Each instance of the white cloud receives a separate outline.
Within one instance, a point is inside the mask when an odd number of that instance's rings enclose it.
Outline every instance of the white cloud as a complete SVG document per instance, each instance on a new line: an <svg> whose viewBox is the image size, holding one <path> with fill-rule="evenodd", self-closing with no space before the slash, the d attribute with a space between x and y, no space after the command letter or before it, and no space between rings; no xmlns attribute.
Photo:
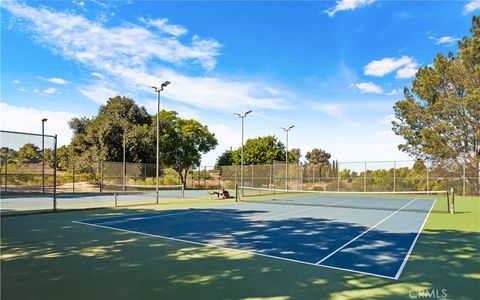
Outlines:
<svg viewBox="0 0 480 300"><path fill-rule="evenodd" d="M22 87L17 89L17 90L21 92L26 92L26 89Z"/></svg>
<svg viewBox="0 0 480 300"><path fill-rule="evenodd" d="M395 78L397 78L401 79L414 77L418 70L420 66L416 63L414 62L409 64L408 64L401 68L397 70Z"/></svg>
<svg viewBox="0 0 480 300"><path fill-rule="evenodd" d="M157 19L146 19L142 17L139 20L151 26L155 27L161 31L168 34L172 35L176 37L183 35L184 35L188 32L186 28L180 25L173 25L167 24L168 20L167 18Z"/></svg>
<svg viewBox="0 0 480 300"><path fill-rule="evenodd" d="M363 82L361 83L355 84L354 86L358 88L358 89L362 94L367 93L372 93L381 94L383 93L383 89L377 85L372 82Z"/></svg>
<svg viewBox="0 0 480 300"><path fill-rule="evenodd" d="M106 104L106 103L108 99L116 96L123 93L121 93L110 88L109 87L102 84L92 84L94 85L84 86L78 89L79 92L90 99L94 102L100 104Z"/></svg>
<svg viewBox="0 0 480 300"><path fill-rule="evenodd" d="M268 91L271 95L275 96L279 95L279 91L278 90L271 87L267 87L269 86L265 87L266 91Z"/></svg>
<svg viewBox="0 0 480 300"><path fill-rule="evenodd" d="M390 125L392 122L393 121L397 120L394 114L391 114L387 115L382 118L381 118L378 120L380 124L386 124Z"/></svg>
<svg viewBox="0 0 480 300"><path fill-rule="evenodd" d="M91 75L98 78L102 79L106 78L100 73L96 72L92 72Z"/></svg>
<svg viewBox="0 0 480 300"><path fill-rule="evenodd" d="M45 133L49 135L58 135L58 146L64 145L69 143L72 135L72 133L68 126L68 121L75 116L72 112L58 111L40 110L33 108L15 106L2 102L0 105L0 127L4 130L18 131L23 132L40 133L41 129L41 120L46 117L48 120L45 125Z"/></svg>
<svg viewBox="0 0 480 300"><path fill-rule="evenodd" d="M455 44L455 43L461 39L450 36L446 36L436 39L435 40L435 44L439 45L441 44L445 44L447 46L451 46Z"/></svg>
<svg viewBox="0 0 480 300"><path fill-rule="evenodd" d="M57 92L56 88L48 88L44 90L43 93L46 94L55 94Z"/></svg>
<svg viewBox="0 0 480 300"><path fill-rule="evenodd" d="M14 84L18 84L21 82L18 80L12 80L12 83Z"/></svg>
<svg viewBox="0 0 480 300"><path fill-rule="evenodd" d="M53 78L46 78L41 76L37 76L37 78L53 83L61 85L65 85L69 83L71 83L70 82L61 78L51 77Z"/></svg>
<svg viewBox="0 0 480 300"><path fill-rule="evenodd" d="M85 17L68 12L58 12L44 8L35 8L15 2L4 2L1 6L18 18L28 21L22 28L28 28L35 36L37 41L58 51L68 58L77 60L83 63L95 66L104 64L113 65L120 62L124 64L129 61L129 63L138 67L144 67L147 60L158 59L172 63L181 63L187 61L192 61L198 63L206 69L214 69L216 62L216 58L222 45L213 39L202 39L197 36L193 37L190 46L183 44L175 38L159 35L135 24L127 24L120 27L105 28L101 23L86 19Z"/></svg>
<svg viewBox="0 0 480 300"><path fill-rule="evenodd" d="M74 4L82 8L85 6L85 2L81 1L73 1Z"/></svg>
<svg viewBox="0 0 480 300"><path fill-rule="evenodd" d="M388 93L386 94L389 96L394 96L399 95L403 93L403 90L401 89L393 89Z"/></svg>
<svg viewBox="0 0 480 300"><path fill-rule="evenodd" d="M286 109L290 107L284 98L269 93L263 88L269 84L260 79L240 81L233 79L204 76L193 77L184 75L168 67L160 67L161 63L176 63L191 62L200 64L206 69L212 69L215 65L221 44L213 39L202 39L194 34L190 47L183 44L174 37L160 34L134 24L124 24L119 27L108 28L103 24L89 20L82 16L50 10L44 7L36 9L23 4L9 3L3 6L12 14L30 24L29 29L41 44L61 54L66 58L80 64L89 70L92 77L92 83L79 89L82 94L98 103L104 103L108 98L126 91L134 94L152 92L148 85L158 85L161 80L167 79L173 83L161 94L172 100L204 109L218 109L222 110L263 108L278 109Z"/></svg>
<svg viewBox="0 0 480 300"><path fill-rule="evenodd" d="M381 77L394 71L396 71L396 78L406 78L413 77L418 69L419 65L413 57L403 56L399 58L384 58L380 60L374 60L365 66L364 70L364 74L374 76Z"/></svg>
<svg viewBox="0 0 480 300"><path fill-rule="evenodd" d="M324 113L330 116L338 119L342 117L343 113L342 112L342 108L338 105L334 103L318 103L313 105L313 109Z"/></svg>
<svg viewBox="0 0 480 300"><path fill-rule="evenodd" d="M328 9L323 12L327 13L330 17L333 17L337 12L347 10L353 10L357 8L369 5L375 2L377 0L338 0L335 6Z"/></svg>
<svg viewBox="0 0 480 300"><path fill-rule="evenodd" d="M467 14L472 12L480 8L480 0L470 0L463 8L463 14Z"/></svg>

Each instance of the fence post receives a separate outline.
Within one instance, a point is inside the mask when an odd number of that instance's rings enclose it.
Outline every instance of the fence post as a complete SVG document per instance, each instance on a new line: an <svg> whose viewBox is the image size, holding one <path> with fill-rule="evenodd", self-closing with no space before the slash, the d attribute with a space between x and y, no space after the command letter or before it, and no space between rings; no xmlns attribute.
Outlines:
<svg viewBox="0 0 480 300"><path fill-rule="evenodd" d="M8 146L6 151L5 166L5 192L7 192L8 180L8 158L9 150Z"/></svg>
<svg viewBox="0 0 480 300"><path fill-rule="evenodd" d="M426 181L427 185L426 183L426 190L428 195L429 193L429 171L428 162L425 163L426 167L426 174L427 176Z"/></svg>
<svg viewBox="0 0 480 300"><path fill-rule="evenodd" d="M396 190L396 161L394 161L393 179L393 192L397 191Z"/></svg>
<svg viewBox="0 0 480 300"><path fill-rule="evenodd" d="M366 188L367 176L366 178L367 174L367 162L364 162L364 192L366 192Z"/></svg>
<svg viewBox="0 0 480 300"><path fill-rule="evenodd" d="M73 161L72 166L72 192L75 193L75 161Z"/></svg>
<svg viewBox="0 0 480 300"><path fill-rule="evenodd" d="M251 165L251 187L254 187L254 173L253 175L254 169L254 165Z"/></svg>
<svg viewBox="0 0 480 300"><path fill-rule="evenodd" d="M315 184L315 164L312 164L312 190L315 190L315 186L314 188Z"/></svg>
<svg viewBox="0 0 480 300"><path fill-rule="evenodd" d="M463 165L463 196L466 196L466 162L464 158Z"/></svg>
<svg viewBox="0 0 480 300"><path fill-rule="evenodd" d="M205 165L204 167L204 178L203 182L204 180L203 188L205 189L206 188L206 184L207 170Z"/></svg>
<svg viewBox="0 0 480 300"><path fill-rule="evenodd" d="M54 138L54 155L53 172L54 170L53 179L53 211L55 212L57 209L57 202L56 187L57 171L57 135L55 135Z"/></svg>
<svg viewBox="0 0 480 300"><path fill-rule="evenodd" d="M336 164L337 170L337 192L341 191L340 190L340 174L339 167L339 163L338 160Z"/></svg>
<svg viewBox="0 0 480 300"><path fill-rule="evenodd" d="M269 186L267 187L271 188L272 186L272 177L273 169L273 165L272 163L269 167Z"/></svg>
<svg viewBox="0 0 480 300"><path fill-rule="evenodd" d="M102 192L103 190L103 161L100 161L100 178L99 191Z"/></svg>

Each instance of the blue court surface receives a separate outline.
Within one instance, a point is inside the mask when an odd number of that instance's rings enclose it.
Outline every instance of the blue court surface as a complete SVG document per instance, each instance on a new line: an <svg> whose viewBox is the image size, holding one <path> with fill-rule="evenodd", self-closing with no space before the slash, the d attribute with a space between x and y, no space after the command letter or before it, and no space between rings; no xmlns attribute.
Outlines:
<svg viewBox="0 0 480 300"><path fill-rule="evenodd" d="M77 223L201 245L205 245L243 251L259 255L311 265L360 273L393 279L398 279L404 267L435 201L431 199L396 199L394 209L390 198L388 209L370 209L381 204L382 198L367 200L362 201L369 209L319 206L274 205L263 203L237 203L209 208L197 209L175 210L75 221Z"/></svg>

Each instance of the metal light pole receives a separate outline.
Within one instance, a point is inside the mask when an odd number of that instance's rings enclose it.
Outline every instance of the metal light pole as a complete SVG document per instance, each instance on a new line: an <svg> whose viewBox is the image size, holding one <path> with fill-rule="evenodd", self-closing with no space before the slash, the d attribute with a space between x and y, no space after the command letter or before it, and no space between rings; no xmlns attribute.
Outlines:
<svg viewBox="0 0 480 300"><path fill-rule="evenodd" d="M161 84L160 88L158 88L154 86L150 86L157 94L157 106L156 127L156 202L158 205L159 201L159 124L160 102L160 92L163 91L164 87L168 86L171 82L170 81L166 81Z"/></svg>
<svg viewBox="0 0 480 300"><path fill-rule="evenodd" d="M244 158L244 118L253 111L250 110L246 112L244 114L236 113L234 114L237 115L240 119L241 117L242 125L241 146L241 185L243 188L244 184L243 170Z"/></svg>
<svg viewBox="0 0 480 300"><path fill-rule="evenodd" d="M294 125L292 125L287 128L281 127L280 128L284 130L286 134L286 141L285 156L286 154L285 163L286 161L285 169L286 173L285 174L285 190L288 190L288 134L291 129L294 128Z"/></svg>
<svg viewBox="0 0 480 300"><path fill-rule="evenodd" d="M126 187L126 148L125 131L123 133L123 173L123 181L122 190L125 191Z"/></svg>
<svg viewBox="0 0 480 300"><path fill-rule="evenodd" d="M45 156L44 139L44 123L48 120L47 118L43 118L42 121L42 192L44 195L45 191Z"/></svg>

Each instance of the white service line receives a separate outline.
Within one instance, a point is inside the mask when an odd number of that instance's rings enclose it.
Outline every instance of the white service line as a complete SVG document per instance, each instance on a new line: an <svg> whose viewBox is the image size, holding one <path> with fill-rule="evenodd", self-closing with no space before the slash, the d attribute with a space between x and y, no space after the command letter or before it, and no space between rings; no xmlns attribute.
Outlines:
<svg viewBox="0 0 480 300"><path fill-rule="evenodd" d="M163 215L153 215L155 216L138 217L141 215L151 214L150 213L136 214L120 216L113 216L109 218L103 218L105 220L100 222L101 223L119 223L129 221L135 221L147 219L160 218L170 216L186 214L194 213L196 211L185 211L187 212L182 212ZM92 219L88 219L77 221L73 221L75 222L83 224L90 224L86 222L88 221L97 220L94 218ZM115 220L107 220L111 218L112 219L117 219ZM160 214L160 212L156 213L154 214ZM101 220L102 218L97 218L97 219ZM122 220L122 217L126 217L124 218Z"/></svg>
<svg viewBox="0 0 480 300"><path fill-rule="evenodd" d="M431 211L435 205L436 201L436 199L435 198L433 204L430 208L428 214L426 214L425 218L422 224L420 229L417 233L417 234L412 244L399 269L395 277L395 278L397 281L402 272L405 266L416 243L418 238L419 238L420 234L423 230L423 228L427 220L429 215L430 215Z"/></svg>
<svg viewBox="0 0 480 300"><path fill-rule="evenodd" d="M317 262L316 264L319 265L324 261L326 260L356 240L365 234L379 225L397 213L404 208L412 203L418 199L413 199L413 200L409 202L391 214L380 221L363 232L337 249L328 255Z"/></svg>

